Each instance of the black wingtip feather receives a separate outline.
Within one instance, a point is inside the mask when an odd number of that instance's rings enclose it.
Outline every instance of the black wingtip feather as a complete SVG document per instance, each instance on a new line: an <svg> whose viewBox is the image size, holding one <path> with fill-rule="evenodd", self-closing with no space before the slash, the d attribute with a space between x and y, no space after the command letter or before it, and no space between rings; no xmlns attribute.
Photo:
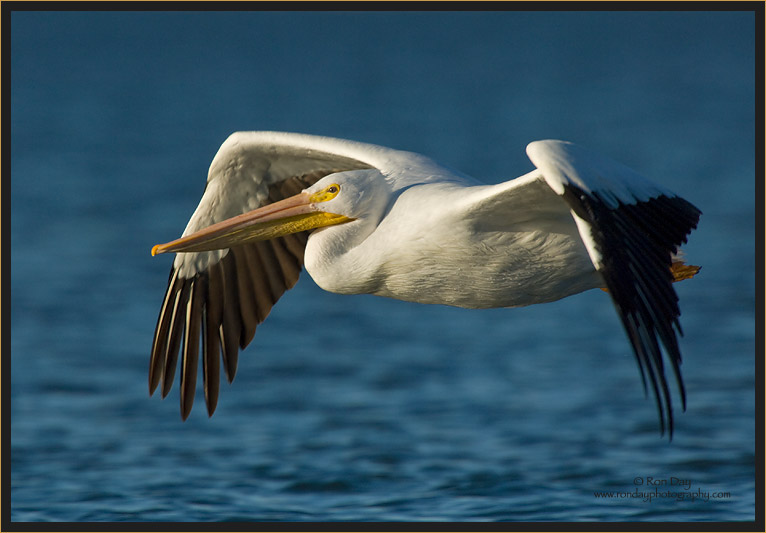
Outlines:
<svg viewBox="0 0 766 533"><path fill-rule="evenodd" d="M175 301L173 305L172 317L169 329L169 333L166 350L165 363L163 370L161 395L164 399L168 394L172 386L182 337L184 329L184 311L190 285L190 280L181 280L181 288L176 294Z"/></svg>
<svg viewBox="0 0 766 533"><path fill-rule="evenodd" d="M701 212L689 202L679 197L660 196L631 204L621 204L611 209L597 193L589 194L568 183L563 196L574 213L589 224L602 262L598 269L604 278L610 295L621 318L636 357L645 391L648 374L658 408L660 423L660 433L664 435L666 420L670 440L673 436L674 424L671 396L663 366L663 352L670 361L677 383L682 406L686 410L686 393L680 368L681 356L676 333L682 334L679 321L678 297L672 286L673 276L669 273L673 254L697 225Z"/></svg>
<svg viewBox="0 0 766 533"><path fill-rule="evenodd" d="M223 320L220 329L220 336L222 349L224 372L229 383L233 381L236 373L242 324L239 310L240 306L239 301L237 274L233 256L230 252L222 261L224 287L223 292L226 303L223 307Z"/></svg>
<svg viewBox="0 0 766 533"><path fill-rule="evenodd" d="M172 316L171 309L175 302L175 298L182 285L178 280L178 274L175 269L171 269L166 293L159 314L154 336L150 360L149 377L148 375L150 397L154 393L162 377L167 353L166 349L170 324Z"/></svg>
<svg viewBox="0 0 766 533"><path fill-rule="evenodd" d="M183 340L183 357L181 367L181 383L180 398L181 416L183 420L187 419L192 409L196 388L196 381L199 352L200 329L202 317L202 295L203 291L202 286L206 281L205 276L196 276L190 284L185 323L185 332Z"/></svg>
<svg viewBox="0 0 766 533"><path fill-rule="evenodd" d="M205 286L202 335L203 355L203 385L208 416L212 416L216 409L220 382L220 328L223 318L222 303L220 297L223 292L222 272L220 262L210 267L208 274L208 282Z"/></svg>

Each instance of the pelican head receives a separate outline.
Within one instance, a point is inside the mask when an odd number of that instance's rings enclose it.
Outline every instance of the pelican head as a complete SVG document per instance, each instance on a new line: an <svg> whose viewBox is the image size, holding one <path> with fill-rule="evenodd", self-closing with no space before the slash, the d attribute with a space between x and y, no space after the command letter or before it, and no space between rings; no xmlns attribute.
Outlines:
<svg viewBox="0 0 766 533"><path fill-rule="evenodd" d="M391 196L385 176L376 169L364 169L335 173L324 177L303 192L314 198L314 210L344 216L349 220L377 223L384 213Z"/></svg>
<svg viewBox="0 0 766 533"><path fill-rule="evenodd" d="M220 222L167 243L155 245L152 249L152 255L171 252L198 252L218 250L262 240L267 240L302 231L318 229L358 221L350 234L357 233L358 229L371 223L377 224L384 212L390 196L387 192L385 178L378 170L370 169L335 173L324 177L312 186L296 195Z"/></svg>

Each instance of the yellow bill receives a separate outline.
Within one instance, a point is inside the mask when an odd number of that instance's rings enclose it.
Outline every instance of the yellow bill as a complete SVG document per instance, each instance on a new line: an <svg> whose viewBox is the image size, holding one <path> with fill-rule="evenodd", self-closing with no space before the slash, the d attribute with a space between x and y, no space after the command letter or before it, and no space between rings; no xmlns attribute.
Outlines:
<svg viewBox="0 0 766 533"><path fill-rule="evenodd" d="M315 204L326 199L322 192L313 194L303 192L291 197L231 218L167 243L155 245L152 249L152 255L173 252L198 252L224 249L257 241L271 239L298 232L352 221L353 219L345 216L317 210Z"/></svg>

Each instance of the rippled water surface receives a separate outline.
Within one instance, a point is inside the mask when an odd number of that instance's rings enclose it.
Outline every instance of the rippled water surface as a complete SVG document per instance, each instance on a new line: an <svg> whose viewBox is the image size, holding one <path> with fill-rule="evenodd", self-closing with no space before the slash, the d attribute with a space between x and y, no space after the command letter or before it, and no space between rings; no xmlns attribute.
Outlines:
<svg viewBox="0 0 766 533"><path fill-rule="evenodd" d="M754 322L754 16L750 13L437 13L12 13L11 301L11 353L3 356L10 377L11 507L12 521L513 521L546 520L732 521L754 519ZM278 304L241 358L236 382L222 388L218 411L208 420L200 394L189 421L179 421L177 386L166 401L148 397L146 372L152 335L171 258L150 258L150 247L178 236L199 199L211 158L229 132L250 129L272 129L332 135L421 152L492 184L532 170L523 147L536 138L564 138L597 149L641 171L700 206L705 215L686 249L688 260L704 267L698 278L678 285L685 336L681 342L689 402L686 414L679 411L673 442L660 438L653 399L644 397L635 362L608 296L599 290L529 309L473 311L324 293L306 275ZM614 491L614 497L597 497L596 491Z"/></svg>

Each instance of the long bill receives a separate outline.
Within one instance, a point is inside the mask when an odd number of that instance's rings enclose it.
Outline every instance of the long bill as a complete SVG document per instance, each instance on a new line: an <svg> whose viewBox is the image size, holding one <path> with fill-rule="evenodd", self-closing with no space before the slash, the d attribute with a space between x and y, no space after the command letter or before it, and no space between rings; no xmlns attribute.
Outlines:
<svg viewBox="0 0 766 533"><path fill-rule="evenodd" d="M313 196L307 193L300 193L291 197L217 223L198 231L167 243L155 245L152 249L152 255L173 252L198 252L225 249L255 241L271 239L302 231L348 222L354 220L345 216L317 210L314 206Z"/></svg>

